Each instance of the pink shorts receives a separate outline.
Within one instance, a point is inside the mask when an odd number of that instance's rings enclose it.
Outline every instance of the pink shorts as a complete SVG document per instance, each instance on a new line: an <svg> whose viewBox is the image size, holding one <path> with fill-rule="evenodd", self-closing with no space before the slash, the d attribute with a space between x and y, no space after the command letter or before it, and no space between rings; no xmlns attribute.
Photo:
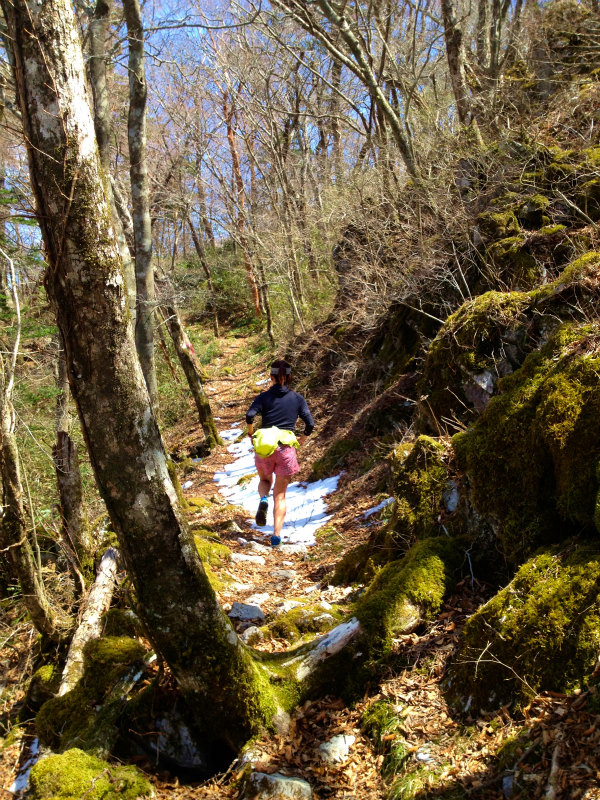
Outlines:
<svg viewBox="0 0 600 800"><path fill-rule="evenodd" d="M255 464L258 471L269 478L273 473L277 476L291 476L299 472L299 468L295 446L278 446L274 453L267 457L261 457L255 454Z"/></svg>

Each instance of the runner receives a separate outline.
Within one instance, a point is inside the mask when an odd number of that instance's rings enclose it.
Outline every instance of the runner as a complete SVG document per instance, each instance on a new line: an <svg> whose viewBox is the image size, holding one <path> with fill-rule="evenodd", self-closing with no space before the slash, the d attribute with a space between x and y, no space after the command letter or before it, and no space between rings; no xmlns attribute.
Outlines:
<svg viewBox="0 0 600 800"><path fill-rule="evenodd" d="M255 464L258 472L260 501L255 519L257 525L263 527L266 523L269 492L273 486L274 510L274 534L271 541L274 546L280 543L283 524L286 513L286 491L292 476L299 472L296 449L314 429L314 422L304 397L290 389L291 365L280 359L273 362L270 369L271 387L257 396L252 403L246 415L248 434L255 448ZM298 417L305 423L305 430L298 440L293 433ZM260 430L254 433L254 419L257 413L261 414L262 420Z"/></svg>

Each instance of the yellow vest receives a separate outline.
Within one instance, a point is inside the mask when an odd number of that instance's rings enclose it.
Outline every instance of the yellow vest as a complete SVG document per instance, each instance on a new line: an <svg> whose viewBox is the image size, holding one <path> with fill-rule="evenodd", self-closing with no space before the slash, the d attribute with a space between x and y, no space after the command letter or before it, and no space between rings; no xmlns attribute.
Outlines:
<svg viewBox="0 0 600 800"><path fill-rule="evenodd" d="M273 454L279 445L292 446L298 448L299 444L293 432L274 427L268 428L261 428L253 435L252 439L255 451L260 457L267 457Z"/></svg>

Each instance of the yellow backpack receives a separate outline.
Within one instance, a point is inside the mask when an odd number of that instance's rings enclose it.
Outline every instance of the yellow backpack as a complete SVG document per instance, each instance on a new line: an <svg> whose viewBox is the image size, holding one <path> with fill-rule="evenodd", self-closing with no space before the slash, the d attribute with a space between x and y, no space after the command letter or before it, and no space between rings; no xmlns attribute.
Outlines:
<svg viewBox="0 0 600 800"><path fill-rule="evenodd" d="M280 429L276 427L261 428L253 435L252 439L255 452L261 457L267 457L273 454L279 445L292 446L298 448L299 444L293 432Z"/></svg>

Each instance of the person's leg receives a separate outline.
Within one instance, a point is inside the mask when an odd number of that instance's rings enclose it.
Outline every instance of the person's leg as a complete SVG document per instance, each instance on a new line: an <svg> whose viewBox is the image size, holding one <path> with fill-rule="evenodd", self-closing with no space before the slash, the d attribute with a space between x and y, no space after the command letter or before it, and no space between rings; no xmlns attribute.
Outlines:
<svg viewBox="0 0 600 800"><path fill-rule="evenodd" d="M265 465L257 466L257 470L259 477L259 483L258 488L260 500L258 508L255 517L255 522L260 528L266 525L268 506L268 497L273 481L273 473L265 470Z"/></svg>
<svg viewBox="0 0 600 800"><path fill-rule="evenodd" d="M258 470L259 479L258 490L260 498L267 497L271 489L273 481L273 475L267 475L262 473L261 470Z"/></svg>
<svg viewBox="0 0 600 800"><path fill-rule="evenodd" d="M286 513L286 491L292 476L282 475L275 476L275 483L273 488L274 504L274 535L281 538L281 532Z"/></svg>

